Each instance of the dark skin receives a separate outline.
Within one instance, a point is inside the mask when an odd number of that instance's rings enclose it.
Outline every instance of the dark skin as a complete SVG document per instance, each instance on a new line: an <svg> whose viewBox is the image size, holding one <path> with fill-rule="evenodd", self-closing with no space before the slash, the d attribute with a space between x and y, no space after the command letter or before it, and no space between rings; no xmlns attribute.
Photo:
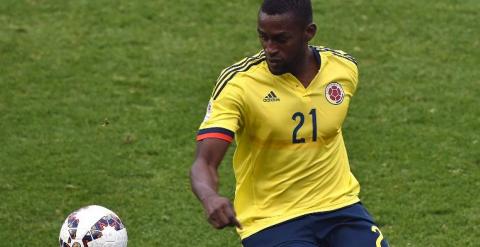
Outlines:
<svg viewBox="0 0 480 247"><path fill-rule="evenodd" d="M260 11L258 18L258 22L257 29L261 44L265 52L268 66L272 74L279 75L286 73L292 73L306 88L318 72L319 67L312 52L308 47L308 43L314 36L316 32L316 25L312 23L306 25L297 19L293 13L289 12L277 15L269 15ZM219 139L210 138L201 141L197 143L196 157L191 169L190 176L192 190L202 204L209 222L214 228L219 229L229 226L235 226L241 229L242 227L238 220L233 206L229 199L218 194L218 185L219 183L218 168L229 146L229 142Z"/></svg>
<svg viewBox="0 0 480 247"><path fill-rule="evenodd" d="M306 88L318 72L319 67L312 52L308 47L308 43L314 36L316 32L316 25L312 23L306 25L296 18L294 14L289 12L278 15L270 15L260 12L258 19L257 31L260 39L261 44L265 52L268 66L272 74L279 75L286 73L292 73Z"/></svg>
<svg viewBox="0 0 480 247"><path fill-rule="evenodd" d="M196 157L190 172L192 190L203 205L208 221L215 229L221 229L227 226L235 226L239 228L242 228L238 220L234 209L229 199L218 194L218 182L219 178L218 173L218 168L229 146L229 142L219 139L210 138L201 141L197 143L197 148Z"/></svg>

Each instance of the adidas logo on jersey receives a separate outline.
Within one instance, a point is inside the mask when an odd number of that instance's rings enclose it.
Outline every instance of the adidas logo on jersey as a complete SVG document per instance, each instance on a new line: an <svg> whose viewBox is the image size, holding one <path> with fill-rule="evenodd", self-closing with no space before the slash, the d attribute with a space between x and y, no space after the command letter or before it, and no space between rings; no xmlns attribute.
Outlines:
<svg viewBox="0 0 480 247"><path fill-rule="evenodd" d="M273 91L269 91L271 92L266 96L264 97L263 102L273 102L280 101L280 100L275 94Z"/></svg>

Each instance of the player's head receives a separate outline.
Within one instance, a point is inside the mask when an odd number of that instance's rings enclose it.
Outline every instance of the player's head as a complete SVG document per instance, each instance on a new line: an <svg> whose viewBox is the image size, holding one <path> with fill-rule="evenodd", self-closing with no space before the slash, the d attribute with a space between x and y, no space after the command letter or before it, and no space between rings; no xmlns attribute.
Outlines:
<svg viewBox="0 0 480 247"><path fill-rule="evenodd" d="M300 25L304 25L305 26L311 23L313 18L312 15L312 6L310 0L264 0L261 6L260 11L266 14L271 15L277 15L287 13L292 13Z"/></svg>
<svg viewBox="0 0 480 247"><path fill-rule="evenodd" d="M316 32L316 27L312 20L312 8L310 0L264 0L259 11L257 28L261 43L266 55L269 68L272 73L277 75L282 74L287 72L291 72L292 68L298 61L304 57L308 43L314 36Z"/></svg>

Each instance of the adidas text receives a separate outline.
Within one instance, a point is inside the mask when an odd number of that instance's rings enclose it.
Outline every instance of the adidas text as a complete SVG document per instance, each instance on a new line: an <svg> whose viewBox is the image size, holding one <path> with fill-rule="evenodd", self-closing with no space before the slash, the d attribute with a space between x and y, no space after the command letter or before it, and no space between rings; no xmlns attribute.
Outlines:
<svg viewBox="0 0 480 247"><path fill-rule="evenodd" d="M276 98L265 98L264 97L263 102L273 102L280 101L280 99Z"/></svg>

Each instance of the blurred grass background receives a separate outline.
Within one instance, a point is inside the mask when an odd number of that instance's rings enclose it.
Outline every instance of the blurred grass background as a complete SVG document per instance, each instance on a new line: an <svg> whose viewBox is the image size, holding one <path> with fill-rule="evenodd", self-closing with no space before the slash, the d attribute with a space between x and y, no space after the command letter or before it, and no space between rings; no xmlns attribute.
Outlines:
<svg viewBox="0 0 480 247"><path fill-rule="evenodd" d="M61 224L71 211L89 204L103 205L118 213L127 226L130 246L241 246L233 229L218 231L212 229L205 220L200 205L190 191L188 173L194 154L196 129L203 117L210 92L221 69L261 49L256 36L256 15L260 1L246 0L222 2L210 0L194 1L120 1L1 0L0 5L0 232L1 246L56 245ZM412 1L374 0L314 1L315 20L319 28L314 44L345 50L357 58L360 64L360 87L351 105L344 132L353 172L362 184L361 198L381 226L392 247L413 246L475 246L479 243L480 199L477 191L480 185L480 73L477 67L480 61L478 23L480 2L475 0ZM227 157L221 169L222 194L233 197L234 185L230 159Z"/></svg>

